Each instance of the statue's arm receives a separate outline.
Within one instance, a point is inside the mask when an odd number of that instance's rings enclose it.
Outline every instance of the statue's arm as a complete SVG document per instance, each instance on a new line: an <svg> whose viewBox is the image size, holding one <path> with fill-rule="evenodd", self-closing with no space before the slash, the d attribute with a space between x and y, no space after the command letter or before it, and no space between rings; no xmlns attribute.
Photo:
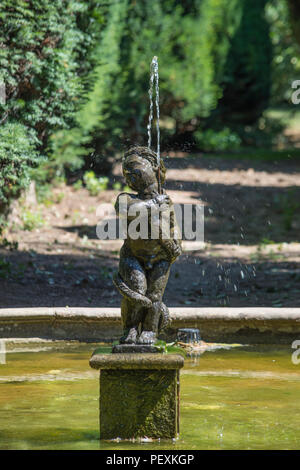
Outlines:
<svg viewBox="0 0 300 470"><path fill-rule="evenodd" d="M160 238L160 242L163 247L167 253L169 258L170 262L174 262L178 256L182 255L182 237L181 232L177 223L173 204L170 199L170 217L169 221L170 225L170 238L161 236ZM162 236L162 231L161 234Z"/></svg>

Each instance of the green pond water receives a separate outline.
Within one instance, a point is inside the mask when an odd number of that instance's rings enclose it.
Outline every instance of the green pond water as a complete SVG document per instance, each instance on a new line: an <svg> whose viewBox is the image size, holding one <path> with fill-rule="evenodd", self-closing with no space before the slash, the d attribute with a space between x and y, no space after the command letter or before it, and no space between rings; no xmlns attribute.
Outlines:
<svg viewBox="0 0 300 470"><path fill-rule="evenodd" d="M141 443L125 442L100 442L98 414L99 373L89 368L88 362L92 352L99 345L70 342L40 343L7 345L6 364L0 364L0 449L165 449L300 449L300 365L294 365L291 360L292 350L287 346L247 346L206 352L197 359L186 359L184 368L181 373L181 400L180 435L179 440ZM103 345L103 352L109 352L110 348Z"/></svg>

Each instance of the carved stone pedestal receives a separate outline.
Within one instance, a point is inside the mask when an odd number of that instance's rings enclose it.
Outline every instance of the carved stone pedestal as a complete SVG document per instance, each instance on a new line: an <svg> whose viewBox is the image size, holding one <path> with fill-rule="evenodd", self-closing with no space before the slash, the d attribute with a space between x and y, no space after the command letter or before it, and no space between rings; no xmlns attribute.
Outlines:
<svg viewBox="0 0 300 470"><path fill-rule="evenodd" d="M155 354L150 353L140 354L129 353L124 355L116 353L107 355L99 354L93 355L90 361L90 367L100 370L100 439L110 439L121 438L125 439L142 438L165 439L178 437L179 429L179 369L183 367L184 361L183 357L179 355Z"/></svg>

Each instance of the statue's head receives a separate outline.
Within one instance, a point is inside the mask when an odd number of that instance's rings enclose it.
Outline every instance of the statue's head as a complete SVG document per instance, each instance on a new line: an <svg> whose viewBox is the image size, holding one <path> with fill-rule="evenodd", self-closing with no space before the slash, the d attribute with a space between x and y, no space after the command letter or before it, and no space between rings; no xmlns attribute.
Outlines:
<svg viewBox="0 0 300 470"><path fill-rule="evenodd" d="M129 187L135 191L140 192L150 186L158 186L158 172L159 168L157 162L157 154L147 147L135 146L129 149L125 154L122 161L124 176ZM161 184L164 184L166 170L162 159L160 159L160 176Z"/></svg>

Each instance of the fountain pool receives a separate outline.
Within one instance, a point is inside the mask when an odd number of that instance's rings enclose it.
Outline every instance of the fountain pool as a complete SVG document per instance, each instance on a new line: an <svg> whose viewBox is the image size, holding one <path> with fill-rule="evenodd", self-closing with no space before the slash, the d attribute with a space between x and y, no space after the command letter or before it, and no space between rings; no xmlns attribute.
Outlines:
<svg viewBox="0 0 300 470"><path fill-rule="evenodd" d="M220 349L206 352L198 358L187 358L181 373L181 430L179 439L175 441L145 442L99 442L98 402L99 388L99 372L90 369L88 362L92 352L99 344L56 341L48 342L7 343L6 364L0 364L0 449L104 449L108 450L135 449L187 450L198 449L298 449L300 440L300 414L299 410L300 386L300 365L294 365L291 360L292 351L289 346L243 346L230 349ZM102 352L111 352L110 346L100 345Z"/></svg>

